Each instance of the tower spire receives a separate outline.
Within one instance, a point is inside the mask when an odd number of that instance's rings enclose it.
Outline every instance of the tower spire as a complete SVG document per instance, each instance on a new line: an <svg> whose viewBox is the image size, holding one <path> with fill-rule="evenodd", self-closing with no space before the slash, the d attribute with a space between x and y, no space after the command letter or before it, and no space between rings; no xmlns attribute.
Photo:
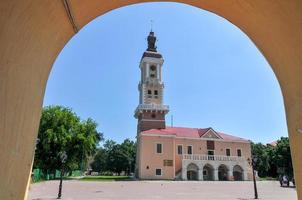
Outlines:
<svg viewBox="0 0 302 200"><path fill-rule="evenodd" d="M153 20L150 20L151 30L150 32L153 32Z"/></svg>

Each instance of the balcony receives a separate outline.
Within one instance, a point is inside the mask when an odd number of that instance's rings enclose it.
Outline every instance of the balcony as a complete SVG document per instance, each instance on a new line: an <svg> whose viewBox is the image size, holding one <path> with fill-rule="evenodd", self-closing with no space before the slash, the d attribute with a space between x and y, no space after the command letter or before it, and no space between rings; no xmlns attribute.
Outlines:
<svg viewBox="0 0 302 200"><path fill-rule="evenodd" d="M194 154L183 154L183 160L192 160L199 161L197 160L204 161L246 161L245 157L231 156L216 155L212 155Z"/></svg>
<svg viewBox="0 0 302 200"><path fill-rule="evenodd" d="M167 110L167 111L169 110L169 106L165 105L153 104L142 104L138 105L137 109L142 110L164 110L162 111Z"/></svg>
<svg viewBox="0 0 302 200"><path fill-rule="evenodd" d="M168 113L169 111L169 106L165 105L157 104L140 104L140 106L139 104L137 108L136 108L134 116L137 118L138 113L144 110L157 111L161 111L165 113Z"/></svg>

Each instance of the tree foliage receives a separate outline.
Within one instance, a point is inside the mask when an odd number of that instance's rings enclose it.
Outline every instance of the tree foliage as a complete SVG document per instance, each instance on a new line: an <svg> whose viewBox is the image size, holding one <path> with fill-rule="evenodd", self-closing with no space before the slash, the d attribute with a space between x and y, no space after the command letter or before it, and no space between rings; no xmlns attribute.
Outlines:
<svg viewBox="0 0 302 200"><path fill-rule="evenodd" d="M53 173L56 169L60 169L62 164L60 154L65 151L67 156L66 162L64 165L65 170L68 171L82 168L82 163L86 163L88 157L94 154L97 149L98 143L103 140L103 135L96 130L98 124L90 118L81 122L80 118L69 108L58 106L48 106L43 109L39 129L35 155L34 167L42 169L44 172Z"/></svg>
<svg viewBox="0 0 302 200"><path fill-rule="evenodd" d="M289 143L289 139L286 137L281 137L277 142L275 146L269 144L265 145L264 145L260 143L254 144L253 142L252 147L252 155L256 157L257 157L255 168L258 172L259 177L263 177L268 176L275 177L279 174L285 174L289 176L293 176L293 169L292 165L290 147Z"/></svg>
<svg viewBox="0 0 302 200"><path fill-rule="evenodd" d="M106 140L104 147L99 148L99 149L94 158L94 160L91 165L93 171L102 172L100 173L109 172L120 174L122 172L126 172L124 173L129 174L134 171L135 164L136 148L136 143L128 139L126 139L123 143L119 144L118 144L112 140Z"/></svg>

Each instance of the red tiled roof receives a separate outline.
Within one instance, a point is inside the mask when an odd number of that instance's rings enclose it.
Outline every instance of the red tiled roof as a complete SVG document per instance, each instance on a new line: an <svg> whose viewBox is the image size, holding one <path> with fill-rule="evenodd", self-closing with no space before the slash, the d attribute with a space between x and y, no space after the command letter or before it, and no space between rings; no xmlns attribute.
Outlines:
<svg viewBox="0 0 302 200"><path fill-rule="evenodd" d="M272 146L277 146L278 141L274 141L270 143L268 144Z"/></svg>
<svg viewBox="0 0 302 200"><path fill-rule="evenodd" d="M163 135L173 135L179 137L195 138L199 138L203 136L207 131L211 129L213 130L212 128L202 128L204 129L196 128L176 127L167 127L164 129L152 129L144 131L140 134ZM229 141L242 141L249 142L249 140L242 138L219 132L217 132L214 130L214 132L224 140Z"/></svg>

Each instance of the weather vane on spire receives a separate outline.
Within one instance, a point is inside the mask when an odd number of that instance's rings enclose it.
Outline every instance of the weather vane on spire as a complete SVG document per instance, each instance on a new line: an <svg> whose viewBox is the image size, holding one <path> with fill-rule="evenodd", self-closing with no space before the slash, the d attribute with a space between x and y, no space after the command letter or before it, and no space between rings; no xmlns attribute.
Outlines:
<svg viewBox="0 0 302 200"><path fill-rule="evenodd" d="M150 20L151 28L151 33L153 30L153 20Z"/></svg>

